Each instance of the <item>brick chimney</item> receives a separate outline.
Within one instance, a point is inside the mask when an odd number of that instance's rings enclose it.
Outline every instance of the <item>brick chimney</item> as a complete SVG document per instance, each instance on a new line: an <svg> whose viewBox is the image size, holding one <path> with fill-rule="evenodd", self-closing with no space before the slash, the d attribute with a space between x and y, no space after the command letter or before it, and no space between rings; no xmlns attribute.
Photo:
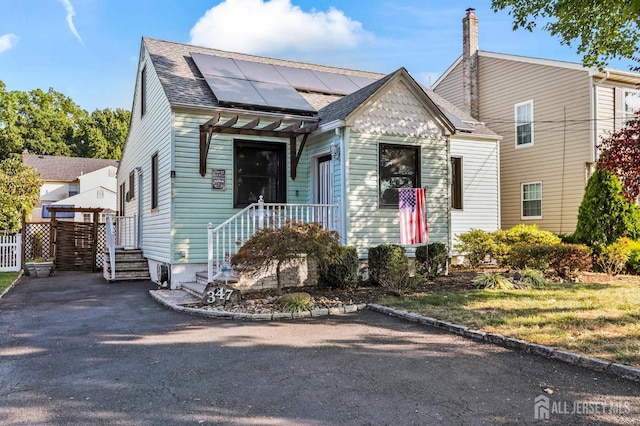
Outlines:
<svg viewBox="0 0 640 426"><path fill-rule="evenodd" d="M464 110L474 118L479 121L478 77L478 19L474 12L475 8L467 8L466 15L462 21L463 25L463 55L462 59L463 69L463 94Z"/></svg>

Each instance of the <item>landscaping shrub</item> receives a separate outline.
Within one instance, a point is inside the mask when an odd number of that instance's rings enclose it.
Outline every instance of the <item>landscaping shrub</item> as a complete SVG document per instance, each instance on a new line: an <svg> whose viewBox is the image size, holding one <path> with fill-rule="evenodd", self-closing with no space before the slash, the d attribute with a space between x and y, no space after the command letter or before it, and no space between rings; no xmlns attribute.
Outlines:
<svg viewBox="0 0 640 426"><path fill-rule="evenodd" d="M297 313L311 310L312 305L311 301L311 297L309 293L303 292L297 292L293 293L289 293L285 294L280 297L280 303L283 311L288 312Z"/></svg>
<svg viewBox="0 0 640 426"><path fill-rule="evenodd" d="M368 249L368 267L370 282L375 285L381 285L380 277L388 276L391 269L397 269L397 265L403 265L408 270L408 258L405 249L401 246L394 244L381 244L381 245Z"/></svg>
<svg viewBox="0 0 640 426"><path fill-rule="evenodd" d="M342 247L341 253L339 258L328 262L322 262L319 266L318 270L319 274L319 285L332 288L354 288L358 286L359 282L359 260L357 251L355 247L347 246L349 247Z"/></svg>
<svg viewBox="0 0 640 426"><path fill-rule="evenodd" d="M528 245L524 243L520 243L511 247L506 263L513 268L518 269L534 269L542 271L548 270L551 262L551 258L555 245Z"/></svg>
<svg viewBox="0 0 640 426"><path fill-rule="evenodd" d="M505 242L510 246L521 243L524 243L532 245L552 245L561 243L561 238L555 234L551 232L539 229L537 225L518 224L506 231L503 231L504 233Z"/></svg>
<svg viewBox="0 0 640 426"><path fill-rule="evenodd" d="M414 289L424 281L424 277L419 274L411 275L411 271L407 262L392 262L388 264L378 277L379 284L390 292L402 297L409 291Z"/></svg>
<svg viewBox="0 0 640 426"><path fill-rule="evenodd" d="M445 244L438 242L426 245L417 247L415 254L416 260L416 270L428 280L433 280L436 278L445 274L447 270L448 254L448 250Z"/></svg>
<svg viewBox="0 0 640 426"><path fill-rule="evenodd" d="M472 229L472 230L457 235L458 243L454 246L459 253L464 253L471 266L475 268L483 264L488 257L489 259L496 250L496 246L494 238L492 234L483 230L477 229Z"/></svg>
<svg viewBox="0 0 640 426"><path fill-rule="evenodd" d="M640 274L640 241L634 240L629 240L629 251L630 249L629 257L626 263L625 268L627 273L634 274Z"/></svg>
<svg viewBox="0 0 640 426"><path fill-rule="evenodd" d="M578 272L590 271L592 268L592 249L584 245L574 244L559 244L551 246L552 250L550 257L550 266L561 278L565 279L569 278L576 279Z"/></svg>
<svg viewBox="0 0 640 426"><path fill-rule="evenodd" d="M595 264L605 273L612 275L617 275L623 271L631 255L631 249L630 240L627 238L620 238L615 242L606 246L600 247L596 256L595 257Z"/></svg>
<svg viewBox="0 0 640 426"><path fill-rule="evenodd" d="M515 288L514 283L505 277L498 273L484 272L479 274L474 278L473 283L478 287L484 289L510 290Z"/></svg>
<svg viewBox="0 0 640 426"><path fill-rule="evenodd" d="M578 219L574 236L578 242L592 246L599 244L606 245L611 244L621 237L628 237L634 239L640 238L640 208L634 202L630 202L625 198L622 187L617 177L610 172L598 170L589 179L582 202L579 208Z"/></svg>

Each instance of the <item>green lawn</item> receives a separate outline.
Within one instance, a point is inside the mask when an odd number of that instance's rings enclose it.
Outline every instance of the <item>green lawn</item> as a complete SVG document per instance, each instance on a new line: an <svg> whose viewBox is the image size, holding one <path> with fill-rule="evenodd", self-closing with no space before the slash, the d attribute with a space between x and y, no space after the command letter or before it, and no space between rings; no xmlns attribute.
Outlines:
<svg viewBox="0 0 640 426"><path fill-rule="evenodd" d="M479 290L425 295L405 299L389 298L382 300L381 304L482 330L574 352L640 367L640 277L627 277L604 281L600 283L567 283L551 284L543 289L515 290Z"/></svg>
<svg viewBox="0 0 640 426"><path fill-rule="evenodd" d="M0 294L2 294L6 288L10 286L17 278L19 274L19 272L0 272Z"/></svg>

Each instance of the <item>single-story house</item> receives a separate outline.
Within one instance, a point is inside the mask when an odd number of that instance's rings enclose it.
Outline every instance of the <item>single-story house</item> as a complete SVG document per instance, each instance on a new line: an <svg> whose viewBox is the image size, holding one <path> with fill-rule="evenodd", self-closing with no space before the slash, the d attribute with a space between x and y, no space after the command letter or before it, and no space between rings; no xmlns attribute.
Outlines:
<svg viewBox="0 0 640 426"><path fill-rule="evenodd" d="M122 215L137 217L139 245L149 263L152 280L168 272L171 289L193 280L195 274L225 261L250 235L256 225L278 226L289 219L316 221L339 232L342 244L355 246L363 260L369 248L384 243L400 243L398 188L427 188L426 205L430 242L442 242L452 250L452 235L475 227L491 231L499 228L499 136L441 97L419 84L404 68L385 74L256 56L158 40L143 37L133 100L131 124L117 176ZM415 246L406 247L411 255Z"/></svg>

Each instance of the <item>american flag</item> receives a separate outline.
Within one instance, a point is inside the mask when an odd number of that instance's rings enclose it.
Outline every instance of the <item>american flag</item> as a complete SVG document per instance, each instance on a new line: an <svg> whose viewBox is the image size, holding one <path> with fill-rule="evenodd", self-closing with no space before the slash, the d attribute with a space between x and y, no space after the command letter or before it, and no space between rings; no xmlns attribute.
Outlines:
<svg viewBox="0 0 640 426"><path fill-rule="evenodd" d="M426 189L420 188L399 188L399 195L400 233L400 244L405 245L410 245L428 243L429 240L425 201L426 199Z"/></svg>

